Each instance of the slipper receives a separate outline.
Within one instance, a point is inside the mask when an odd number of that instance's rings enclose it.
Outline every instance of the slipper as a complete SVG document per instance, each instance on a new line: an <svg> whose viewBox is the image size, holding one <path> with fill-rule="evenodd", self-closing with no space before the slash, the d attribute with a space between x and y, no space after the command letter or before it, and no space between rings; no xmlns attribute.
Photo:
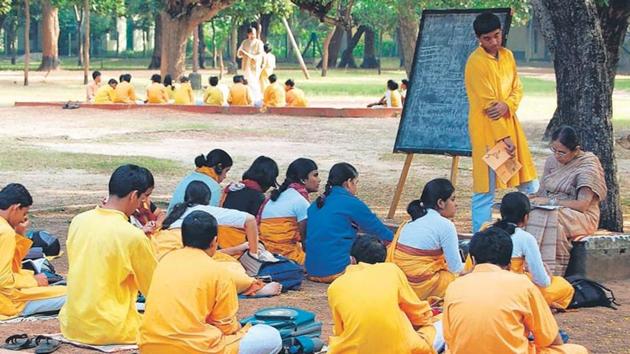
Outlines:
<svg viewBox="0 0 630 354"><path fill-rule="evenodd" d="M36 345L32 339L28 338L28 334L20 334L16 335L12 335L5 340L5 344L1 346L2 349L13 350L18 350L34 348Z"/></svg>
<svg viewBox="0 0 630 354"><path fill-rule="evenodd" d="M61 343L58 341L47 336L40 335L35 338L35 342L37 346L34 353L39 354L46 354L55 352L60 347Z"/></svg>

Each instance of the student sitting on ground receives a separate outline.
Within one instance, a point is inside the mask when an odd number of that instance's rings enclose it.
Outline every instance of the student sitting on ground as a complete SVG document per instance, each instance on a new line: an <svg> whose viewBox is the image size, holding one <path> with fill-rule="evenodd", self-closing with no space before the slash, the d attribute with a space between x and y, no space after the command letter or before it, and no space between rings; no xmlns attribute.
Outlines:
<svg viewBox="0 0 630 354"><path fill-rule="evenodd" d="M204 182L211 189L211 195L210 206L218 206L221 199L222 191L220 184L226 177L232 166L233 162L231 157L228 153L221 149L214 149L205 156L200 154L195 159L196 170L187 175L177 186L173 194L168 209L169 213L175 205L184 201L185 191L189 183L196 180Z"/></svg>
<svg viewBox="0 0 630 354"><path fill-rule="evenodd" d="M194 102L194 95L192 87L187 76L182 76L180 79L180 84L175 88L173 96L174 104L185 105L192 105Z"/></svg>
<svg viewBox="0 0 630 354"><path fill-rule="evenodd" d="M526 276L508 271L512 255L513 244L512 239L505 231L496 227L491 227L486 230L475 234L470 243L470 252L474 266L473 272L461 277L450 284L446 292L443 317L444 335L449 352L453 354L466 353L485 353L489 354L518 353L587 353L586 349L578 345L570 344L563 344L556 322L547 303L539 290ZM530 334L534 340L529 339Z"/></svg>
<svg viewBox="0 0 630 354"><path fill-rule="evenodd" d="M286 104L286 100L285 89L277 82L277 78L275 74L273 74L268 77L270 84L266 88L264 93L263 107L284 107Z"/></svg>
<svg viewBox="0 0 630 354"><path fill-rule="evenodd" d="M212 258L217 248L217 221L211 214L198 210L187 215L181 224L183 248L174 251L166 255L157 266L148 296L143 320L139 335L139 347L141 353L167 353L171 354L212 353L235 353L248 354L264 353L277 354L282 348L282 341L278 331L267 325L256 325L252 327L241 327L237 317L238 301L236 290L229 278L225 276L223 268Z"/></svg>
<svg viewBox="0 0 630 354"><path fill-rule="evenodd" d="M120 76L120 81L115 90L115 94L114 103L136 104L137 97L135 92L135 88L130 84L132 78L130 74L124 74Z"/></svg>
<svg viewBox="0 0 630 354"><path fill-rule="evenodd" d="M454 217L456 212L455 189L449 180L440 178L432 180L425 185L420 199L412 201L406 209L413 221L401 225L388 249L388 261L396 264L402 269L415 292L421 300L437 301L444 296L447 287L463 269L463 265L459 251L458 235L454 224L449 220Z"/></svg>
<svg viewBox="0 0 630 354"><path fill-rule="evenodd" d="M102 79L101 77L101 73L98 71L94 71L92 74L93 82L92 82L86 86L86 101L90 103L92 103L94 100L96 93L100 87Z"/></svg>
<svg viewBox="0 0 630 354"><path fill-rule="evenodd" d="M123 165L115 170L109 181L109 196L104 204L74 217L68 231L67 247L69 267L67 301L60 313L59 318L61 332L67 339L94 345L135 343L142 316L136 311L136 299L139 291L143 294L147 294L156 262L149 240L142 231L131 224L128 218L146 199L153 190L153 177L147 169L133 165Z"/></svg>
<svg viewBox="0 0 630 354"><path fill-rule="evenodd" d="M387 89L384 96L377 102L366 105L369 108L376 106L384 106L388 108L398 108L402 107L402 100L400 92L398 90L398 84L393 80L387 80Z"/></svg>
<svg viewBox="0 0 630 354"><path fill-rule="evenodd" d="M407 92L409 85L409 81L406 79L402 79L401 82L400 89L401 103L401 107L403 107L406 97Z"/></svg>
<svg viewBox="0 0 630 354"><path fill-rule="evenodd" d="M308 107L308 102L305 96L304 91L296 87L295 88L295 83L292 79L288 79L285 83L286 99L286 106L291 107Z"/></svg>
<svg viewBox="0 0 630 354"><path fill-rule="evenodd" d="M525 231L531 208L530 201L525 194L518 192L513 192L504 196L501 203L501 220L494 224L511 235L513 246L512 257L509 270L519 273L524 273L526 269L528 275L541 292L548 304L553 308L566 309L572 300L574 293L574 288L568 281L559 276L551 276L543 262L538 243L533 235Z"/></svg>
<svg viewBox="0 0 630 354"><path fill-rule="evenodd" d="M169 102L174 100L174 95L175 87L174 87L172 78L170 74L166 74L164 78L163 83L166 89L166 91L168 95L168 100Z"/></svg>
<svg viewBox="0 0 630 354"><path fill-rule="evenodd" d="M48 281L45 273L35 274L31 271L22 269L22 261L32 245L32 241L24 236L28 226L28 211L33 202L31 195L22 184L11 183L0 190L0 271L2 275L0 279L0 320L4 320L18 316L29 316L37 313L58 311L66 301L66 286L56 286L48 287Z"/></svg>
<svg viewBox="0 0 630 354"><path fill-rule="evenodd" d="M210 88L209 86L205 92L203 100L206 105L217 106L222 106L225 99L223 95L223 91L218 87L219 80L217 76L211 76L209 79Z"/></svg>
<svg viewBox="0 0 630 354"><path fill-rule="evenodd" d="M225 188L220 206L231 209L239 210L258 217L260 213L261 207L265 199L265 194L269 188L276 187L276 180L279 173L278 166L274 160L265 156L259 156L243 174L241 182L236 183L232 183ZM218 240L220 248L228 248L237 246L245 241L246 238L243 230L239 228L229 227L219 227L219 233Z"/></svg>
<svg viewBox="0 0 630 354"><path fill-rule="evenodd" d="M244 77L241 75L235 75L233 78L233 85L229 88L229 92L227 101L229 105L234 106L252 106L253 102L250 90L244 83Z"/></svg>
<svg viewBox="0 0 630 354"><path fill-rule="evenodd" d="M152 83L148 86L147 91L147 103L156 104L163 104L168 103L169 97L165 87L161 82L161 76L158 74L154 74L151 78Z"/></svg>
<svg viewBox="0 0 630 354"><path fill-rule="evenodd" d="M118 82L114 79L110 79L107 85L102 86L98 89L94 98L94 102L92 103L99 104L109 104L114 103L115 99L116 89Z"/></svg>
<svg viewBox="0 0 630 354"><path fill-rule="evenodd" d="M314 161L306 158L299 158L291 163L288 167L285 180L279 188L271 192L270 198L263 203L260 221L260 237L268 251L279 254L293 260L299 264L303 264L305 255L302 247L306 236L307 212L310 205L309 193L318 192L320 181L318 168Z"/></svg>
<svg viewBox="0 0 630 354"><path fill-rule="evenodd" d="M329 283L341 275L349 264L353 263L350 254L350 250L360 228L365 233L376 235L380 239L387 242L391 241L393 236L392 231L386 227L370 209L366 204L356 197L358 189L358 172L353 166L347 163L337 163L330 170L324 193L309 208L307 212L307 235L305 243L306 258L305 265L310 280L318 282Z"/></svg>
<svg viewBox="0 0 630 354"><path fill-rule="evenodd" d="M330 285L327 291L330 309L333 316L333 334L329 339L329 354L344 353L435 353L434 346L441 347L441 323L434 320L431 308L427 302L419 300L400 269L392 263L384 263L386 255L385 247L375 236L358 237L352 246L351 254L359 264L347 266L345 273Z"/></svg>

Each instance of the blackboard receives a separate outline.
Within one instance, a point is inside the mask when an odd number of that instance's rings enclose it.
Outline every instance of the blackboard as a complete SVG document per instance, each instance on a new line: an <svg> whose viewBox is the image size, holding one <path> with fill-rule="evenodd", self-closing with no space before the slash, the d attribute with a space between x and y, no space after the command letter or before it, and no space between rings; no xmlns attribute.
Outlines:
<svg viewBox="0 0 630 354"><path fill-rule="evenodd" d="M447 154L455 156L471 156L470 140L468 132L468 101L464 84L464 68L470 53L478 47L478 42L473 29L473 21L481 12L490 11L496 14L501 20L505 44L511 21L510 8L504 9L431 10L423 10L413 62L411 75L394 148L394 152L434 154Z"/></svg>

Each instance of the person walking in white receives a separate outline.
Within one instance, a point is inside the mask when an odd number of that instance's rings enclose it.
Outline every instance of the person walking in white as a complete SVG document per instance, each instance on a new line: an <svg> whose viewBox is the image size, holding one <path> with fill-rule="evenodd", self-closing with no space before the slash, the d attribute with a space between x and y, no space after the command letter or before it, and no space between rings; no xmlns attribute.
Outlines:
<svg viewBox="0 0 630 354"><path fill-rule="evenodd" d="M241 44L237 52L237 57L242 59L241 69L243 70L243 75L250 85L253 101L255 106L261 106L262 102L262 92L259 81L261 70L261 63L264 55L263 42L257 38L256 29L250 26L247 30L247 37Z"/></svg>

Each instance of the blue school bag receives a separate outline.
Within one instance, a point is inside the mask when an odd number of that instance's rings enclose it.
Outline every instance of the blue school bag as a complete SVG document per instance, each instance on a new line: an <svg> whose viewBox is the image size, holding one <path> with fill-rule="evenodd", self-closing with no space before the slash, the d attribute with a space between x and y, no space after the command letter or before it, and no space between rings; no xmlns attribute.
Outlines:
<svg viewBox="0 0 630 354"><path fill-rule="evenodd" d="M260 309L252 316L241 320L241 325L252 324L250 325L265 324L274 327L279 331L283 342L285 353L294 354L309 354L318 352L323 348L323 343L320 338L322 329L322 323L315 320L315 314L302 309L290 307L273 307Z"/></svg>
<svg viewBox="0 0 630 354"><path fill-rule="evenodd" d="M279 282L282 286L282 292L299 289L304 279L304 271L301 266L285 257L276 254L272 255L278 260L274 262L264 261L254 258L246 251L239 260L244 267L248 275L262 280L266 282Z"/></svg>

